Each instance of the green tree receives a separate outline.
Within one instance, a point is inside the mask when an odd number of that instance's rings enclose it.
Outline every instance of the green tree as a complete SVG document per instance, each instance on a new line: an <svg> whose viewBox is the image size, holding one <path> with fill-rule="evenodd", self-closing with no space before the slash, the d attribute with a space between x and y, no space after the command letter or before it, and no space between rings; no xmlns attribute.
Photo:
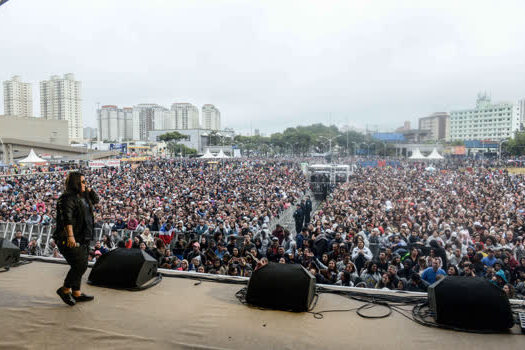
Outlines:
<svg viewBox="0 0 525 350"><path fill-rule="evenodd" d="M186 139L186 136L176 131L172 131L174 132L169 132L158 136L158 140L163 141L167 143L167 148L169 152L171 157L172 157L178 153L182 153L181 152L177 150L184 150L181 148L177 146L182 146L189 150L194 150L183 145L179 145L178 142L183 139Z"/></svg>
<svg viewBox="0 0 525 350"><path fill-rule="evenodd" d="M213 130L211 131L210 131L208 135L209 145L211 146L215 146L219 145L220 141L220 136L218 132L219 131Z"/></svg>
<svg viewBox="0 0 525 350"><path fill-rule="evenodd" d="M186 136L176 131L172 131L174 132L169 132L158 136L158 140L160 141L171 142L177 142L181 140L186 138Z"/></svg>
<svg viewBox="0 0 525 350"><path fill-rule="evenodd" d="M332 153L351 154L359 148L359 144L368 140L364 135L355 131L349 131L341 132L335 125L327 126L321 123L317 123L307 126L290 127L281 132L274 133L270 137L254 136L235 136L234 141L236 145L240 146L243 151L249 154L283 154L306 155L313 151L326 152L329 150L329 141L326 139L332 139ZM371 149L379 150L383 151L385 147L379 141L378 145L372 146Z"/></svg>
<svg viewBox="0 0 525 350"><path fill-rule="evenodd" d="M502 152L502 153L514 156L520 156L525 154L525 132L519 132L517 130L513 138L501 144Z"/></svg>
<svg viewBox="0 0 525 350"><path fill-rule="evenodd" d="M167 147L172 157L177 155L188 156L195 155L197 154L197 150L188 147L182 144L175 144L177 143L170 142Z"/></svg>

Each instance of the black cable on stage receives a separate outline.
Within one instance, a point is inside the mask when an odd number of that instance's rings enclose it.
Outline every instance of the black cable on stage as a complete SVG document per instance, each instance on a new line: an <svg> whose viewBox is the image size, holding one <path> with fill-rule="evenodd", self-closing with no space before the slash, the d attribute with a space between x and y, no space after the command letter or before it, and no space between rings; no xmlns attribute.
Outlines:
<svg viewBox="0 0 525 350"><path fill-rule="evenodd" d="M355 311L360 308L357 307L356 308L346 309L334 309L330 310L312 311L308 311L308 313L312 314L314 318L319 319L323 319L325 313L345 312L348 312Z"/></svg>
<svg viewBox="0 0 525 350"><path fill-rule="evenodd" d="M366 293L354 291L335 291L321 287L317 287L317 292L321 294L324 293L336 294L350 299L365 303L365 304L357 308L329 310L316 312L311 312L316 319L323 319L323 313L330 312L344 312L355 311L360 317L367 318L384 318L390 316L393 311L412 321L424 326L478 334L493 334L497 333L502 334L518 335L508 331L492 330L476 330L466 329L439 324L428 319L434 315L429 307L428 301L420 297L408 296L407 297L394 295L373 295ZM376 306L383 306L388 308L389 312L383 315L373 316L366 315L361 311L370 309ZM517 310L525 308L525 306L517 306L513 305L512 308L516 310L513 314L517 313ZM401 307L412 307L412 310L406 310Z"/></svg>
<svg viewBox="0 0 525 350"><path fill-rule="evenodd" d="M249 304L246 300L247 292L247 287L245 287L235 293L235 295L237 298L242 304L252 308L265 311L266 310L270 311L275 309L266 308ZM318 302L319 295L316 293L314 297L314 300L310 308L307 312L310 313L315 313L311 311L315 308L317 304L317 300ZM321 317L322 319L322 314Z"/></svg>
<svg viewBox="0 0 525 350"><path fill-rule="evenodd" d="M323 319L325 313L350 312L354 311L361 317L369 319L377 319L389 317L394 311L407 319L417 323L423 326L479 334L499 334L520 335L508 331L492 330L473 330L439 324L429 319L433 317L433 313L430 309L426 298L417 296L407 296L376 294L354 291L345 291L333 290L318 286L315 296L316 299L308 313L313 315L315 319ZM364 303L362 306L347 309L335 309L316 311L313 310L317 303L320 294L335 294L346 298ZM384 307L389 311L380 315L368 315L363 312L371 309L375 307ZM246 301L246 296L247 288L243 288L235 294L242 304L252 307ZM525 305L512 305L514 315L520 310L525 309ZM253 307L261 310L271 310L259 307ZM411 310L404 309L403 307L411 307Z"/></svg>
<svg viewBox="0 0 525 350"><path fill-rule="evenodd" d="M425 302L414 306L412 311L413 321L423 326L430 327L438 328L457 331L470 333L481 334L496 334L519 335L523 334L518 334L512 333L508 331L494 330L475 330L462 328L440 324L433 321L426 319L432 316L432 312L430 311L428 302ZM425 307L429 310L424 311Z"/></svg>

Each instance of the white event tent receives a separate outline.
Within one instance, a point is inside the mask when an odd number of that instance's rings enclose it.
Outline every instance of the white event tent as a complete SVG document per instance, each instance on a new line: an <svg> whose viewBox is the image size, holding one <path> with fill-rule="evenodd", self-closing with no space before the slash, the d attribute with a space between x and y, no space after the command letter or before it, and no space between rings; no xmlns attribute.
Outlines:
<svg viewBox="0 0 525 350"><path fill-rule="evenodd" d="M430 155L426 158L428 159L435 160L444 159L444 157L438 153L437 149L435 148L434 148Z"/></svg>
<svg viewBox="0 0 525 350"><path fill-rule="evenodd" d="M29 155L25 158L18 161L20 163L24 165L41 164L47 163L47 160L41 158L37 156L33 149L31 149Z"/></svg>
<svg viewBox="0 0 525 350"><path fill-rule="evenodd" d="M428 159L419 151L421 150L417 149L413 151L411 156L407 159L416 160L421 160Z"/></svg>
<svg viewBox="0 0 525 350"><path fill-rule="evenodd" d="M221 149L219 153L217 154L216 158L224 159L225 158L229 158L229 156L228 156L224 153L222 149Z"/></svg>
<svg viewBox="0 0 525 350"><path fill-rule="evenodd" d="M210 149L207 149L205 154L200 157L200 158L205 159L212 159L216 157L208 150Z"/></svg>

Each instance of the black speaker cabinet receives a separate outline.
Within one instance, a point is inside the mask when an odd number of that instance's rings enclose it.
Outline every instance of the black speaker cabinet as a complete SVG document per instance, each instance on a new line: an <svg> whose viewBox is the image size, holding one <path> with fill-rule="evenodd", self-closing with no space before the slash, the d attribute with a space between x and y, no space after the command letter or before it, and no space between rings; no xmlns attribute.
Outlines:
<svg viewBox="0 0 525 350"><path fill-rule="evenodd" d="M450 276L440 280L429 286L428 291L428 299L431 310L434 314L434 318L437 323L458 328L477 330L505 330L510 328L514 325L510 304L508 298L502 290L485 279L477 277Z"/></svg>
<svg viewBox="0 0 525 350"><path fill-rule="evenodd" d="M246 299L247 303L256 306L273 309L285 310L289 310L297 312L308 311L312 303L315 293L316 281L314 276L309 273L305 268L297 264L285 264L269 263L269 264L253 272L248 284Z"/></svg>
<svg viewBox="0 0 525 350"><path fill-rule="evenodd" d="M139 249L133 248L134 249L118 248L99 257L94 265L88 278L88 282L93 285L115 288L131 289L143 287L148 282L157 276L158 261L147 253Z"/></svg>
<svg viewBox="0 0 525 350"><path fill-rule="evenodd" d="M8 267L18 262L20 258L20 249L15 245L8 240L0 238L0 268Z"/></svg>

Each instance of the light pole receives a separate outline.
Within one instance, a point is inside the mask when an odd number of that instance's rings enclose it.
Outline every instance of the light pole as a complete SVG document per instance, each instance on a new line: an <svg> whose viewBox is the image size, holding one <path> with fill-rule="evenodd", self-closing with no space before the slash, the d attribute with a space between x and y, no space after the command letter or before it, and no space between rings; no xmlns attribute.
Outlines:
<svg viewBox="0 0 525 350"><path fill-rule="evenodd" d="M321 138L326 139L329 143L329 147L330 159L332 159L332 141L338 138L339 136L340 135L329 138L331 137L321 136L318 137Z"/></svg>
<svg viewBox="0 0 525 350"><path fill-rule="evenodd" d="M354 153L353 151L354 155L354 159L356 156L356 154L358 143L354 141L350 142L354 145Z"/></svg>

